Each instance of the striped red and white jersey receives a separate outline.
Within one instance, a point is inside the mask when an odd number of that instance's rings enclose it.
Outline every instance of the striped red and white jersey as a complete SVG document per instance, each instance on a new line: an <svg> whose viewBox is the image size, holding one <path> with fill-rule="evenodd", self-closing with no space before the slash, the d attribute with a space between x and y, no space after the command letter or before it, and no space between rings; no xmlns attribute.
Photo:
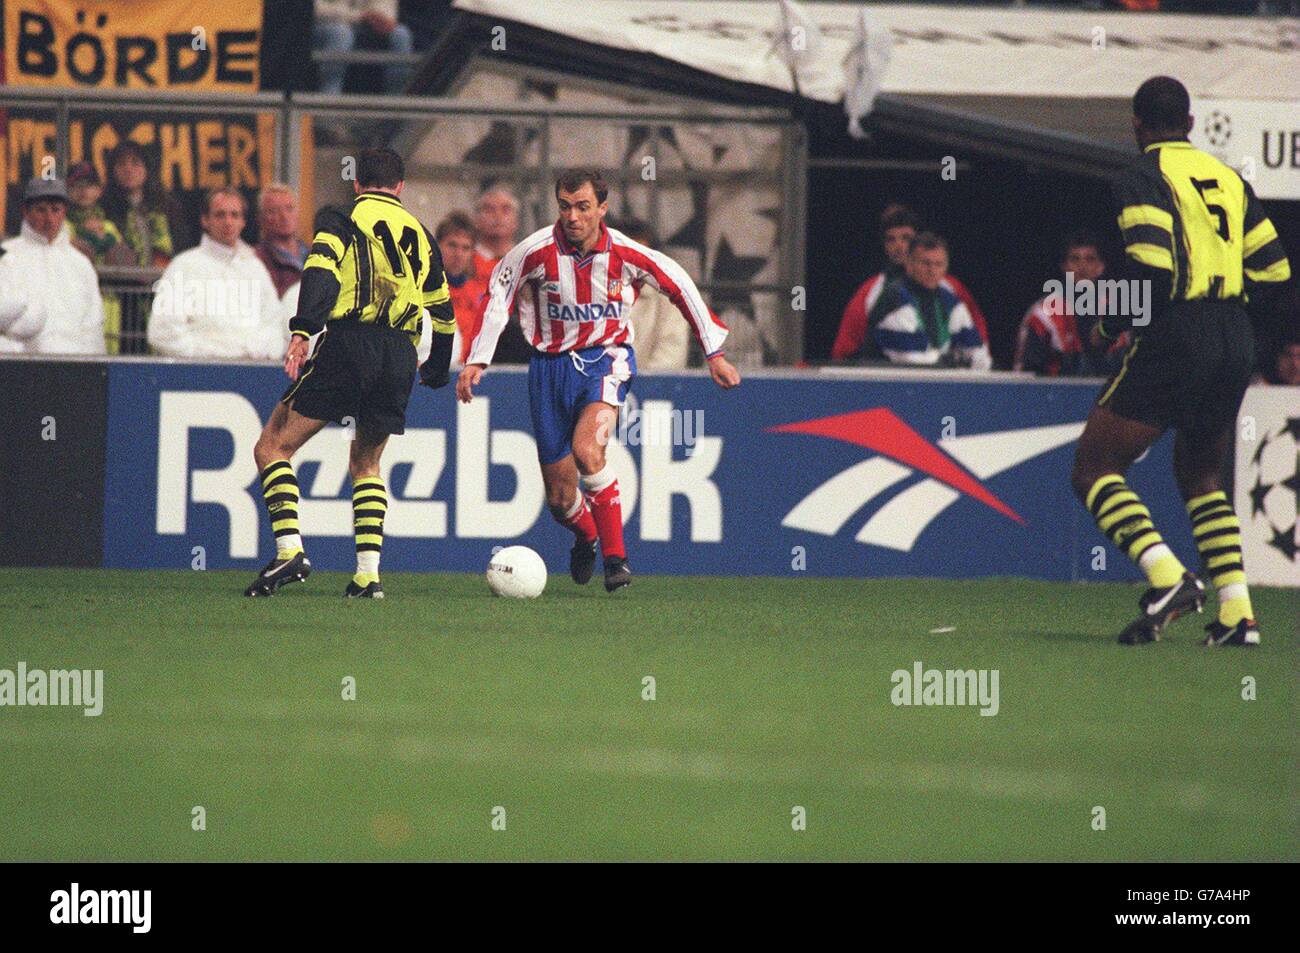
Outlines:
<svg viewBox="0 0 1300 953"><path fill-rule="evenodd" d="M499 338L513 308L517 307L522 332L535 349L544 353L558 353L586 347L634 345L634 333L629 318L632 305L647 282L666 296L684 317L708 357L721 353L728 330L710 311L690 276L672 259L602 224L597 242L585 256L566 240L558 223L530 235L505 255L493 270L489 283L489 298L480 328L472 343L466 363L490 365Z"/></svg>

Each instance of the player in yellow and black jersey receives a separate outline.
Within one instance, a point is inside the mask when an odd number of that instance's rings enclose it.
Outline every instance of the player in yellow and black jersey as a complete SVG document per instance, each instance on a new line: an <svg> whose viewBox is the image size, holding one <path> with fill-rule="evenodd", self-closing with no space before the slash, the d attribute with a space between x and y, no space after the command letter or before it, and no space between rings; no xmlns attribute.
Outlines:
<svg viewBox="0 0 1300 953"><path fill-rule="evenodd" d="M1254 342L1248 305L1257 305L1290 277L1290 266L1276 231L1248 183L1238 173L1186 140L1193 123L1187 89L1174 78L1156 77L1144 82L1133 98L1134 130L1143 156L1115 179L1115 196L1130 278L1147 292L1129 293L1128 300L1149 302L1142 314L1105 315L1094 333L1111 338L1127 328L1134 334L1121 368L1102 390L1077 447L1072 483L1104 534L1142 568L1152 586L1140 599L1141 614L1119 637L1128 644L1157 640L1166 625L1184 613L1202 610L1206 589L1165 544L1145 505L1125 481L1125 471L1166 429L1175 428L1174 473L1189 514L1202 564L1218 592L1219 612L1208 628L1207 645L1256 645L1260 636L1246 585L1239 522L1224 491L1223 474L1231 463L1236 417L1254 366Z"/></svg>
<svg viewBox="0 0 1300 953"><path fill-rule="evenodd" d="M283 366L293 381L267 423L254 451L277 548L276 555L246 590L248 596L272 595L282 585L307 578L311 567L303 548L298 519L299 488L289 459L329 421L356 425L350 451L357 570L345 593L348 597L383 598L378 571L387 498L379 463L389 435L404 433L406 407L417 370L417 347L426 313L433 329L430 357L419 369L420 382L434 388L446 385L456 324L438 247L429 232L400 202L405 177L401 158L389 149L367 149L359 157L352 209L325 208L317 216L313 241L305 263L296 316L289 322L292 335ZM307 340L323 330L309 359Z"/></svg>

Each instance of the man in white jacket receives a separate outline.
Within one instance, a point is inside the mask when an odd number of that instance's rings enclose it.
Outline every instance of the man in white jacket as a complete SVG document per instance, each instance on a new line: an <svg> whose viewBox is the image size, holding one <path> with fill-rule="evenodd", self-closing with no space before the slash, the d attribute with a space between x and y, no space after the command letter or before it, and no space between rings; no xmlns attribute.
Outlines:
<svg viewBox="0 0 1300 953"><path fill-rule="evenodd" d="M0 353L24 353L27 349L27 342L40 333L45 323L44 307L31 299L29 284L14 263L14 259L0 244Z"/></svg>
<svg viewBox="0 0 1300 953"><path fill-rule="evenodd" d="M157 283L147 338L154 354L181 358L280 359L288 342L288 317L267 271L251 246L239 239L246 221L246 199L236 188L225 188L208 193L204 198L201 220L204 234L199 245L174 257Z"/></svg>
<svg viewBox="0 0 1300 953"><path fill-rule="evenodd" d="M62 180L35 178L28 183L23 198L23 221L19 235L3 242L4 255L0 262L0 351L48 354L105 354L103 306L96 274L89 260L72 246L64 226L68 202L66 187Z"/></svg>

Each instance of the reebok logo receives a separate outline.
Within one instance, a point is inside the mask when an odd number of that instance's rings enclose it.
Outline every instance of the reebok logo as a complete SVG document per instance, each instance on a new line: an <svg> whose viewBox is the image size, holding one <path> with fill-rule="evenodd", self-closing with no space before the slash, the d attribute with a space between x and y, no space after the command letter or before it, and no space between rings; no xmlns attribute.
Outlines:
<svg viewBox="0 0 1300 953"><path fill-rule="evenodd" d="M803 434L834 439L874 451L876 455L854 465L814 488L787 513L780 525L834 537L852 517L878 496L919 472L927 477L896 494L868 518L855 537L856 542L909 552L930 523L965 495L1024 526L1025 520L980 481L1077 439L1084 426L1082 422L946 438L931 443L888 408L881 407L770 427L767 432Z"/></svg>

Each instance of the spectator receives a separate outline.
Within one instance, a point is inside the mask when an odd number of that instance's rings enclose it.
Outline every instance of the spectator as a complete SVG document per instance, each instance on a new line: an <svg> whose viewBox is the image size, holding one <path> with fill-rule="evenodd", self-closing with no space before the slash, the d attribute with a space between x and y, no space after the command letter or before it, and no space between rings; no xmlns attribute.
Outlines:
<svg viewBox="0 0 1300 953"><path fill-rule="evenodd" d="M671 301L652 285L644 285L639 290L631 311L631 320L637 365L639 370L678 370L688 367L691 336L689 327ZM628 219L622 223L621 231L635 242L652 248L657 246L657 242L648 225L635 219Z"/></svg>
<svg viewBox="0 0 1300 953"><path fill-rule="evenodd" d="M246 222L246 200L239 190L227 187L205 194L201 222L205 234L196 248L180 253L168 266L157 284L147 341L155 353L171 357L194 358L266 359L281 357L288 342L288 319L268 272L252 248L239 238Z"/></svg>
<svg viewBox="0 0 1300 953"><path fill-rule="evenodd" d="M457 323L456 341L453 346L453 355L463 365L481 316L488 285L488 273L479 273L475 259L476 230L472 221L464 212L452 211L436 226L435 235L450 289L452 304Z"/></svg>
<svg viewBox="0 0 1300 953"><path fill-rule="evenodd" d="M72 228L72 244L81 251L97 265L107 263L111 264L130 263L133 257L125 245L117 228L107 217L99 202L104 188L91 162L82 161L76 164L68 171L67 184L69 197L68 220Z"/></svg>
<svg viewBox="0 0 1300 953"><path fill-rule="evenodd" d="M264 188L259 195L259 220L260 240L255 249L256 254L266 267L278 296L283 300L288 289L301 280L303 268L309 249L298 235L298 210L296 192L286 184L276 182Z"/></svg>
<svg viewBox="0 0 1300 953"><path fill-rule="evenodd" d="M1273 371L1268 378L1268 383L1285 386L1300 386L1300 332L1292 332L1292 336L1284 342L1277 354Z"/></svg>
<svg viewBox="0 0 1300 953"><path fill-rule="evenodd" d="M33 299L29 280L14 257L7 254L4 245L0 243L0 353L23 353L27 348L28 342L40 333L45 324L45 312L39 301Z"/></svg>
<svg viewBox="0 0 1300 953"><path fill-rule="evenodd" d="M514 246L519 225L519 201L510 190L502 186L494 186L483 192L475 203L474 220L478 236L478 244L475 251L476 263L480 272L489 274L498 261Z"/></svg>
<svg viewBox="0 0 1300 953"><path fill-rule="evenodd" d="M885 208L880 221L881 239L886 259L885 269L864 282L845 307L836 340L832 348L832 360L841 361L864 357L875 357L873 342L869 340L867 317L886 285L903 274L911 243L919 231L918 219L912 210L895 202ZM955 276L948 274L941 284L963 302L979 334L986 345L988 341L987 323L981 310L968 290Z"/></svg>
<svg viewBox="0 0 1300 953"><path fill-rule="evenodd" d="M321 52L348 52L357 47L384 49L397 54L409 54L414 50L411 30L397 20L397 0L314 0L313 47ZM319 63L320 92L333 94L342 94L347 68L347 63L327 61ZM391 94L398 94L406 89L413 71L409 64L388 64L384 68L384 89Z"/></svg>
<svg viewBox="0 0 1300 953"><path fill-rule="evenodd" d="M1094 348L1091 338L1092 328L1106 312L1107 305L1098 282L1105 273L1105 264L1099 241L1091 234L1080 232L1067 238L1061 264L1066 290L1070 285L1089 294L1093 303L1090 315L1075 316L1073 294L1050 293L1034 303L1025 315L1018 332L1013 370L1030 371L1043 376L1108 376L1118 370L1128 343L1127 332L1113 341L1102 341L1100 349Z"/></svg>
<svg viewBox="0 0 1300 953"><path fill-rule="evenodd" d="M133 265L162 268L170 261L175 250L174 237L181 237L176 206L150 175L143 148L131 140L123 140L109 153L107 161L109 181L103 195L103 209L133 254Z"/></svg>
<svg viewBox="0 0 1300 953"><path fill-rule="evenodd" d="M976 329L969 310L963 301L943 283L949 256L946 242L934 233L922 232L912 240L902 276L888 283L871 309L869 322L876 345L891 362L903 364L952 366L986 370L992 366L987 344Z"/></svg>
<svg viewBox="0 0 1300 953"><path fill-rule="evenodd" d="M474 223L477 236L477 245L474 251L474 271L489 280L496 265L515 244L519 223L519 201L509 189L503 186L493 186L481 194L475 204ZM512 316L499 339L494 359L496 363L513 364L527 364L534 350L524 337L516 316Z"/></svg>
<svg viewBox="0 0 1300 953"><path fill-rule="evenodd" d="M21 289L17 294L26 298L19 315L12 319L4 334L11 340L5 347L14 351L13 341L22 341L22 351L44 354L105 354L104 313L96 273L88 258L72 246L66 223L68 195L65 183L58 179L33 178L26 186L23 199L23 219L20 235L3 242L5 267L11 283ZM44 323L38 322L37 311L44 311ZM16 310L5 304L5 311Z"/></svg>

